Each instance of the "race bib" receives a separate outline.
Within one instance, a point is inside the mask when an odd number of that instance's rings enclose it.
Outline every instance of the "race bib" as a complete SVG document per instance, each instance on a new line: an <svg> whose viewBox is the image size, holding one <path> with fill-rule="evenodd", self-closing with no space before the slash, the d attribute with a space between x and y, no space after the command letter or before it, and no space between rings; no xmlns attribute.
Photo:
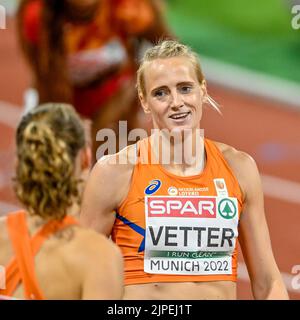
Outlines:
<svg viewBox="0 0 300 320"><path fill-rule="evenodd" d="M145 196L146 232L144 263L144 271L153 274L202 275L232 274L232 255L235 248L238 231L238 204L236 198L215 196L210 197L202 196Z"/></svg>

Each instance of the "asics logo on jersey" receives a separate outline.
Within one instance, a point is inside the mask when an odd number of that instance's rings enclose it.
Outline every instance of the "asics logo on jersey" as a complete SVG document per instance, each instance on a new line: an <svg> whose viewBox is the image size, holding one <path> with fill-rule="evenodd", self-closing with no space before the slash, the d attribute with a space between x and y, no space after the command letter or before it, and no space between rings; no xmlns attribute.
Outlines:
<svg viewBox="0 0 300 320"><path fill-rule="evenodd" d="M144 191L146 195L150 195L156 192L160 187L162 183L161 182L159 179L154 179L156 180L152 180L148 186L145 190L146 191Z"/></svg>

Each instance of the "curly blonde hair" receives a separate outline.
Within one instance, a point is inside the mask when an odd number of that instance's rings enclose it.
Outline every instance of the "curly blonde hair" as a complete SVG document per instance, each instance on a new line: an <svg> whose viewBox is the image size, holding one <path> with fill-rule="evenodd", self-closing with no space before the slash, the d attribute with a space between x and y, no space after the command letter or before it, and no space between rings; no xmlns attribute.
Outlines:
<svg viewBox="0 0 300 320"><path fill-rule="evenodd" d="M58 219L63 219L67 213L67 209L71 206L74 201L80 202L79 186L80 180L76 178L74 173L76 157L78 153L86 144L84 127L82 122L72 106L65 104L50 103L39 106L24 116L19 124L16 135L17 153L18 162L17 163L15 182L15 191L18 198L25 206L30 214L39 216L43 218Z"/></svg>

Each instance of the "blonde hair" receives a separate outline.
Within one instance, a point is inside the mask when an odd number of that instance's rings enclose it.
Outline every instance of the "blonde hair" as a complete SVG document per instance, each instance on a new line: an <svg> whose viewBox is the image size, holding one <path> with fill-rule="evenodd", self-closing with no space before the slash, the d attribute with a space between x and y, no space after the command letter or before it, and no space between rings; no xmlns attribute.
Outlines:
<svg viewBox="0 0 300 320"><path fill-rule="evenodd" d="M163 59L175 57L186 57L192 64L195 70L196 74L198 80L200 85L206 85L206 81L201 67L198 55L189 47L175 40L163 40L155 46L148 49L145 53L141 61L140 66L137 72L137 89L139 94L145 97L146 95L144 73L144 71L147 64L157 59ZM220 113L220 111L217 103L208 95L208 101L214 109Z"/></svg>
<svg viewBox="0 0 300 320"><path fill-rule="evenodd" d="M58 219L62 219L67 214L67 210L74 201L80 202L80 196L78 188L80 180L75 177L74 173L76 157L80 149L84 147L86 143L83 124L79 117L72 106L65 104L49 103L40 106L25 115L22 119L18 127L16 135L17 153L18 160L15 181L15 191L18 198L25 206L30 214L39 216L43 218Z"/></svg>

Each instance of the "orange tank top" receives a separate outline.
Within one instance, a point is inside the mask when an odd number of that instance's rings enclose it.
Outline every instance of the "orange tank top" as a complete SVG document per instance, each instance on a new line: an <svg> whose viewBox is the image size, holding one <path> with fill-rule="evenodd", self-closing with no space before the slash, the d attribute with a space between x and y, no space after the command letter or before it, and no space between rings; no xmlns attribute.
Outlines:
<svg viewBox="0 0 300 320"><path fill-rule="evenodd" d="M238 225L242 207L242 193L237 180L227 162L213 141L205 139L204 143L206 154L206 166L201 174L190 176L177 176L167 171L159 164L148 164L144 162L145 156L148 160L151 153L150 138L138 142L138 160L134 168L129 192L126 198L117 209L115 222L112 233L112 239L121 248L125 262L125 285L159 282L175 282L226 281L237 281L237 247Z"/></svg>
<svg viewBox="0 0 300 320"><path fill-rule="evenodd" d="M26 220L26 216L24 211L19 211L9 214L7 217L7 226L9 235L15 255L8 264L5 269L5 275L6 279L5 283L6 289L0 289L0 296L7 297L11 297L21 282L24 288L24 295L25 299L43 300L44 298L43 294L38 284L35 273L34 258L47 238L51 235L64 228L71 225L77 224L76 220L71 216L67 216L61 221L48 221L31 239L28 230Z"/></svg>

